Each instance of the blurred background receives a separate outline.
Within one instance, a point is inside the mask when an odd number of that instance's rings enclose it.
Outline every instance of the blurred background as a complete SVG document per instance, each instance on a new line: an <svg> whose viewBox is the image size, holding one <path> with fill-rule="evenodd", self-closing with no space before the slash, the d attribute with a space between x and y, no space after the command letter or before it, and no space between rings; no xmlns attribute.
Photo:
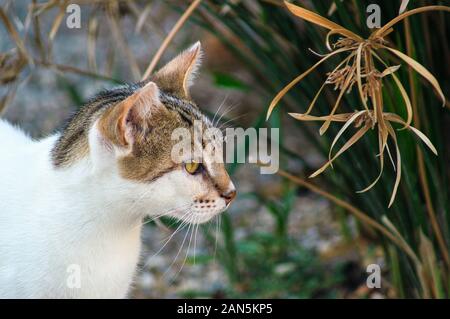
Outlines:
<svg viewBox="0 0 450 319"><path fill-rule="evenodd" d="M151 63L157 63L155 70L191 44L200 39L205 54L203 64L192 90L193 98L204 112L212 117L218 111L222 125L233 127L280 127L280 168L287 174L263 175L255 164L230 164L228 168L238 191L237 201L218 219L202 227L194 238L186 229L175 233L178 225L164 220L158 224L147 222L143 233L144 251L131 298L383 298L422 297L445 298L449 296L450 284L449 242L450 238L449 205L449 103L443 108L430 86L405 65L398 71L415 107L414 126L421 129L436 146L439 156L435 156L407 131L398 132L398 143L402 152L402 179L394 205L387 209L396 173L388 165L379 183L367 193L355 194L378 175L376 134L368 135L335 162L334 168L314 179L306 178L326 161L329 147L340 127L333 124L324 136L319 136L317 124L295 121L287 112L304 112L335 63L323 64L289 93L269 119L265 121L268 105L280 89L319 60L314 52L325 52L326 30L295 17L277 0L178 1L140 0L55 1L0 0L0 116L18 125L36 139L55 131L90 97L102 89L141 80ZM445 12L426 12L399 22L388 38L390 44L423 64L439 81L444 93L448 93L450 79L449 56L449 19ZM368 3L380 4L382 24L397 16L402 1L325 1L293 1L340 24L365 38L370 32L366 25ZM402 97L396 88L387 82L384 93L386 109L405 117ZM333 106L337 94L331 87L317 100L317 110L323 114ZM381 272L381 288L372 289L366 284L369 264L379 265ZM71 2L80 6L80 28L70 28L66 23L72 12L65 11ZM356 93L344 96L343 109L359 104ZM428 5L445 4L445 1L412 1L407 9ZM248 143L235 146L247 149ZM391 64L402 64L399 58Z"/></svg>

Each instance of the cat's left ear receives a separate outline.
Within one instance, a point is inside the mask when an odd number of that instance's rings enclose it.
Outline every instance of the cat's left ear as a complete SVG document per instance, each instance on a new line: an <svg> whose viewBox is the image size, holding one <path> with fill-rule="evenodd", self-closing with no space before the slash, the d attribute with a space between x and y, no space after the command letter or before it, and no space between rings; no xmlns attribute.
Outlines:
<svg viewBox="0 0 450 319"><path fill-rule="evenodd" d="M189 89L193 82L196 73L201 63L202 51L200 42L199 41L173 59L157 72L152 78L153 81L157 83L160 88L164 91L175 95L181 98L190 99L190 94Z"/></svg>
<svg viewBox="0 0 450 319"><path fill-rule="evenodd" d="M114 144L119 146L126 147L133 145L136 140L145 135L150 128L148 126L148 119L164 108L159 98L159 87L153 82L149 82L117 105L107 110L100 119L98 124L100 131L104 137Z"/></svg>

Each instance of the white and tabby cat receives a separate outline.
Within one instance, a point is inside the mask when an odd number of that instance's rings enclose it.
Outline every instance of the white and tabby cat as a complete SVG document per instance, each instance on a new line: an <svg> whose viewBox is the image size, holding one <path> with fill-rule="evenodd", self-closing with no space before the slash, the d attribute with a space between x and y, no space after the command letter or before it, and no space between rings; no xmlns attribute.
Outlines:
<svg viewBox="0 0 450 319"><path fill-rule="evenodd" d="M188 91L193 75L199 64L201 49L199 42L171 61L147 81L103 92L91 100L72 118L61 132L38 141L33 141L18 129L0 120L0 244L0 298L122 298L127 296L140 254L140 238L142 219L147 216L167 215L192 223L203 223L225 210L235 196L235 189L222 163L216 163L203 154L203 164L190 163L190 158L183 159L185 163L177 164L171 157L171 149L175 142L171 138L172 130L182 127L192 130L194 121L201 121L206 128L213 124L203 115L191 99ZM68 286L68 270L71 265L77 265L81 271L81 284L79 288Z"/></svg>

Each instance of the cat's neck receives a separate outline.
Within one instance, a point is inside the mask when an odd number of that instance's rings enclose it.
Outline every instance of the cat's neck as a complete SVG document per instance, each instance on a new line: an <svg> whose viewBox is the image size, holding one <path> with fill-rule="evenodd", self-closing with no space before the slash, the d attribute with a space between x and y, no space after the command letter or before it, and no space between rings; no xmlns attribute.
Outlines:
<svg viewBox="0 0 450 319"><path fill-rule="evenodd" d="M46 201L45 206L52 210L53 203L57 203L53 215L56 220L78 227L82 226L85 231L99 232L103 230L108 231L121 229L126 230L141 225L143 214L143 208L131 198L127 198L127 194L119 177L109 168L96 165L89 154L67 167L60 168L53 165L49 152L41 161L40 177L38 180L40 191L46 193ZM54 136L41 142L46 149L57 140L58 136ZM144 213L151 215L157 212L148 211Z"/></svg>

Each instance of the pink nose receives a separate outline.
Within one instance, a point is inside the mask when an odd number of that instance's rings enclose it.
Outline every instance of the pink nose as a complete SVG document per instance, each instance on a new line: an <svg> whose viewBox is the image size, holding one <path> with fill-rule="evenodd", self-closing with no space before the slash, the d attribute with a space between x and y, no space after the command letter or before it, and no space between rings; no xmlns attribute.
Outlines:
<svg viewBox="0 0 450 319"><path fill-rule="evenodd" d="M236 191L234 188L226 192L221 194L221 197L224 198L225 201L227 205L236 197Z"/></svg>

